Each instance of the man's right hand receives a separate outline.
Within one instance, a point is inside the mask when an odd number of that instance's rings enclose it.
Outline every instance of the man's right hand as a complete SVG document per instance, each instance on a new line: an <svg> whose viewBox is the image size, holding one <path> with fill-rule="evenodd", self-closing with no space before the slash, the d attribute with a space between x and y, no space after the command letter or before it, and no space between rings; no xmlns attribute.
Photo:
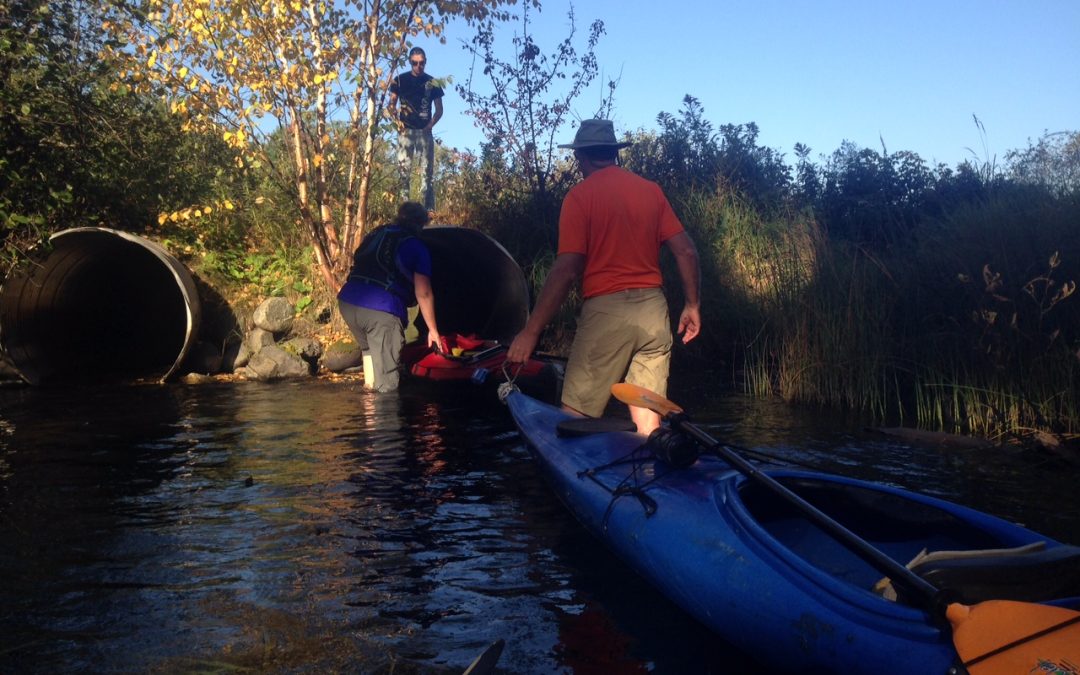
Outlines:
<svg viewBox="0 0 1080 675"><path fill-rule="evenodd" d="M701 323L699 307L694 307L686 306L682 311L679 322L677 331L682 337L683 344L688 343L699 335Z"/></svg>
<svg viewBox="0 0 1080 675"><path fill-rule="evenodd" d="M523 330L515 336L508 350L506 360L511 363L519 364L523 364L527 362L535 349L539 337Z"/></svg>

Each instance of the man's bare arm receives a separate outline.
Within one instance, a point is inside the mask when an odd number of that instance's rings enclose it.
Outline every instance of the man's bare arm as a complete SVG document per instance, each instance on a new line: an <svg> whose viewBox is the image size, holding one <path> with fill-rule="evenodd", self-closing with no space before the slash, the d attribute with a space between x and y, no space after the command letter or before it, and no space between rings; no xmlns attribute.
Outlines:
<svg viewBox="0 0 1080 675"><path fill-rule="evenodd" d="M514 339L507 354L507 360L513 363L525 363L535 350L540 334L558 311L573 286L581 276L585 267L585 255L576 253L565 253L557 255L527 323L521 332Z"/></svg>
<svg viewBox="0 0 1080 675"><path fill-rule="evenodd" d="M683 344L687 343L694 339L700 332L701 325L700 310L700 265L697 251L693 241L685 231L668 239L664 243L674 255L684 293L685 303L678 323L678 333L683 336Z"/></svg>

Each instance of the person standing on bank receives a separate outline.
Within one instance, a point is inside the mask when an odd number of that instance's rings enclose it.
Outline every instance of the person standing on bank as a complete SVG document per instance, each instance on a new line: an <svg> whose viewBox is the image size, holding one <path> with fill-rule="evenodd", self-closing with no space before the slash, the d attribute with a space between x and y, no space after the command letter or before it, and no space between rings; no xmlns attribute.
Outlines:
<svg viewBox="0 0 1080 675"><path fill-rule="evenodd" d="M581 279L584 300L566 369L562 398L563 408L580 415L600 417L609 401L611 385L623 380L666 395L673 337L659 262L660 246L666 246L674 256L686 301L677 325L684 344L694 339L700 332L700 268L695 246L658 185L617 166L618 150L631 144L616 141L612 121L592 119L581 122L573 143L558 146L572 149L584 179L568 192L560 211L558 253L524 329L513 339L506 359L512 363L525 363L535 349L541 332L559 309L574 284ZM631 406L630 413L639 433L648 434L660 425L660 415L647 409Z"/></svg>
<svg viewBox="0 0 1080 675"><path fill-rule="evenodd" d="M413 166L418 163L422 179L420 187L424 206L429 212L434 210L434 187L433 182L434 160L434 149L433 128L443 115L443 90L434 83L434 78L425 72L426 54L421 47L413 47L409 53L410 71L399 74L392 81L390 87L389 109L397 124L399 131L397 157L401 180L402 201L409 199Z"/></svg>
<svg viewBox="0 0 1080 675"><path fill-rule="evenodd" d="M404 331L407 320L407 308L418 304L422 318L428 328L427 345L433 348L441 343L436 323L434 295L431 284L432 266L430 252L418 236L429 220L427 209L417 202L405 202L400 206L395 221L374 229L364 237L354 254L354 261L347 280L337 295L340 312L363 353L364 381L367 388L382 392L397 390L399 383L400 354L404 343Z"/></svg>

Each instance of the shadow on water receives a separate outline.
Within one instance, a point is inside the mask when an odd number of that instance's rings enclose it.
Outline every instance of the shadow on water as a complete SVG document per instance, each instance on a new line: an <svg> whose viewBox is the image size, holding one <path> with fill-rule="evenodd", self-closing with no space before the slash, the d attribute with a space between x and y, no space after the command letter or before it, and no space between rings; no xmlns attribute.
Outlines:
<svg viewBox="0 0 1080 675"><path fill-rule="evenodd" d="M720 673L763 672L752 660L733 651L652 590L581 529L539 478L504 409L487 389L460 387L406 390L399 395L373 395L348 382L306 381L293 383L0 390L0 597L0 672L158 672L197 671L458 673L494 639L507 640L499 669L517 673ZM1022 458L920 448L851 432L859 426L741 397L699 397L697 420L718 437L842 474L878 479L955 499L1075 542L1077 496L1054 497L1068 481L1052 468L1027 465Z"/></svg>

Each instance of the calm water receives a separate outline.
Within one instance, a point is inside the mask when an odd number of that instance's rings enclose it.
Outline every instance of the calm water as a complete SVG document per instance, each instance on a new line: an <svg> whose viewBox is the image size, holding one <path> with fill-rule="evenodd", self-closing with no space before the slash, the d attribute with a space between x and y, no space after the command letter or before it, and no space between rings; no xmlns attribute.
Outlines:
<svg viewBox="0 0 1080 675"><path fill-rule="evenodd" d="M730 649L648 587L583 531L553 497L532 464L505 409L487 388L413 388L395 396L365 393L354 383L320 381L0 391L0 672L275 672L458 673L495 638L507 640L499 670L509 673L760 673L752 660ZM846 475L871 478L940 495L1016 520L1056 537L1080 544L1080 491L1075 489L1075 470L1022 455L914 447L863 432L859 423L734 396L711 396L689 393L700 425L731 442Z"/></svg>

